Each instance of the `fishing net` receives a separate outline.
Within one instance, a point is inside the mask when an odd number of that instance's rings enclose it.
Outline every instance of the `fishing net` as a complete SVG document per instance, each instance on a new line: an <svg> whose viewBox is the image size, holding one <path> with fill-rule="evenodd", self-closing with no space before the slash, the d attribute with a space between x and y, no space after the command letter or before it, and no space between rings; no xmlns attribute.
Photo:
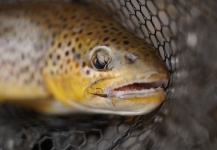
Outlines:
<svg viewBox="0 0 217 150"><path fill-rule="evenodd" d="M167 90L167 98L161 107L147 115L140 116L128 117L109 115L85 115L55 116L47 116L36 114L30 111L21 109L15 106L1 105L0 112L0 150L86 150L104 150L108 149L121 150L200 150L213 150L217 149L217 62L217 45L215 41L217 37L217 3L213 0L205 1L197 0L89 0L81 2L87 2L97 6L106 11L128 29L151 44L167 65L171 74L170 82ZM16 2L19 0L0 1L5 2Z"/></svg>

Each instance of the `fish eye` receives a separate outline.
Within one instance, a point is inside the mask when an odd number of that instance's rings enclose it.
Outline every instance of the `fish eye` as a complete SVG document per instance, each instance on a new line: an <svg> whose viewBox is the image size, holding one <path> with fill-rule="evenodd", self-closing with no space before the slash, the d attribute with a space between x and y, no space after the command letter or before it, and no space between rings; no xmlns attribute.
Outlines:
<svg viewBox="0 0 217 150"><path fill-rule="evenodd" d="M104 71L105 70L112 69L109 66L110 62L112 61L112 57L111 56L108 48L103 47L100 47L96 48L92 54L91 59L92 66L98 70Z"/></svg>

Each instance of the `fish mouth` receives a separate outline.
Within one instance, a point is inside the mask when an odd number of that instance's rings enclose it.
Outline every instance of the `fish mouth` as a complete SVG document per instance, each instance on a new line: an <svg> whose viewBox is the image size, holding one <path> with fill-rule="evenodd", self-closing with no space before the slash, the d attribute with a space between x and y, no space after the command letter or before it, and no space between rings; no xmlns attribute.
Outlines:
<svg viewBox="0 0 217 150"><path fill-rule="evenodd" d="M117 88L113 89L113 93L116 97L120 98L124 98L124 97L132 95L143 96L147 95L147 96L151 94L157 90L160 90L164 88L164 84L161 82L152 82L148 83L144 82L135 82L133 83L121 86Z"/></svg>
<svg viewBox="0 0 217 150"><path fill-rule="evenodd" d="M108 99L114 102L115 101L123 100L144 102L153 101L161 101L164 99L165 93L165 88L167 87L169 79L168 74L164 73L152 72L146 72L148 73L139 74L135 75L135 74L126 75L113 78L106 78L98 80L92 84L91 85L87 90L87 97L89 94L90 98L95 99L94 95L95 96Z"/></svg>
<svg viewBox="0 0 217 150"><path fill-rule="evenodd" d="M114 91L141 91L145 90L154 89L161 87L164 87L162 86L164 85L159 82L155 82L147 83L143 82L141 83L134 83L122 86L114 89Z"/></svg>
<svg viewBox="0 0 217 150"><path fill-rule="evenodd" d="M144 97L149 96L153 94L157 91L163 91L165 88L167 84L167 82L165 81L145 82L143 81L135 81L135 82L121 85L117 87L113 88L108 88L103 90L103 93L105 94L93 94L95 95L106 98L113 97L120 99L122 99L132 97Z"/></svg>

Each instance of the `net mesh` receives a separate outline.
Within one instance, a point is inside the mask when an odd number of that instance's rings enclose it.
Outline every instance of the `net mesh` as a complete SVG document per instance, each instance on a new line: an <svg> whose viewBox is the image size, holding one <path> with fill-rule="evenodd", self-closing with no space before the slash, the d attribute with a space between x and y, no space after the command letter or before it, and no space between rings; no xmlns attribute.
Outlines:
<svg viewBox="0 0 217 150"><path fill-rule="evenodd" d="M214 150L217 146L217 85L217 65L215 56L217 56L217 44L215 44L217 29L216 25L217 15L217 3L213 0L208 1L184 0L89 0L84 2L88 2L98 6L113 16L118 21L128 29L151 44L167 65L170 71L171 75L170 83L167 89L167 98L165 102L161 107L147 115L140 116L128 117L109 115L86 115L81 116L77 115L63 116L44 116L31 112L31 110L24 110L14 106L5 105L1 105L0 114L0 150L58 150L62 149L67 150L72 150L76 149L83 150L102 150L106 149L125 150L155 150L159 149L172 150L210 150ZM3 2L18 2L18 0L12 0L8 1L0 0Z"/></svg>

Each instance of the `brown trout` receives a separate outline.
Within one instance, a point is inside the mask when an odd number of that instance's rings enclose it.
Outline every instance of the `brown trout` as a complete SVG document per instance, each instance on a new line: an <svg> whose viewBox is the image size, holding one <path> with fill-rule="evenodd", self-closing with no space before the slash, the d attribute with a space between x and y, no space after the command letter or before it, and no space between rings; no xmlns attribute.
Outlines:
<svg viewBox="0 0 217 150"><path fill-rule="evenodd" d="M78 113L102 113L124 115L132 115L145 114L151 111L161 104L165 97L165 92L163 86L167 85L169 75L166 67L161 59L157 56L152 48L141 39L137 37L100 10L93 7L75 3L23 3L19 4L9 4L0 6L0 101L24 105L42 113L55 114Z"/></svg>

